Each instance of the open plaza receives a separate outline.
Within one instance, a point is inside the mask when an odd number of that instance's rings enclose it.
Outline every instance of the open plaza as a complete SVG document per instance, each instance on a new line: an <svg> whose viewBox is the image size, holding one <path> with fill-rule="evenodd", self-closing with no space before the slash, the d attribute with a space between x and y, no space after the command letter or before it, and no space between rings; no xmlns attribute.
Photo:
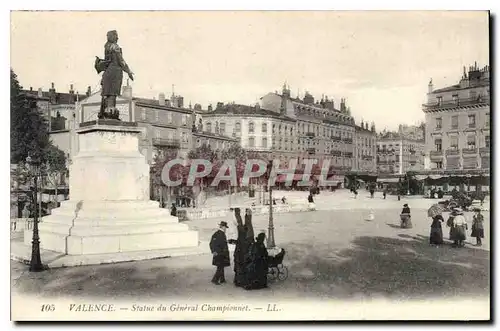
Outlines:
<svg viewBox="0 0 500 331"><path fill-rule="evenodd" d="M362 299L376 299L381 298L401 300L467 298L471 296L489 300L490 272L490 217L488 211L484 211L485 240L482 247L475 247L469 230L465 248L452 248L448 239L448 228L442 225L446 244L438 247L428 245L431 220L427 215L427 210L436 200L419 197L402 197L401 202L393 195L384 200L381 194L376 194L372 200L368 192L361 191L356 199L347 189L334 192L323 192L315 196L317 211L281 213L274 215L276 245L287 250L283 264L289 269L288 279L272 281L267 289L249 292L232 285L232 266L226 269L227 284L216 286L210 283L213 271L208 243L220 220L226 220L230 227L227 233L228 239L236 236L232 217L201 219L183 222L199 233L202 251L193 255L140 261L66 268L54 268L38 273L28 273L28 266L16 261L11 262L12 290L20 294L33 294L43 297L101 298L139 298L144 299L177 298L186 301L200 299L223 300L229 296L235 300L246 300L272 297L279 300ZM413 229L401 229L399 215L404 202L411 207ZM285 196L290 203L306 199L307 192L275 191L276 198ZM268 215L255 215L252 222L256 232L268 229ZM207 200L207 205L227 207L228 196ZM233 207L248 200L244 195L232 197ZM472 212L465 212L470 229ZM11 240L20 241L21 232ZM489 209L489 200L484 203L484 209ZM372 221L367 220L370 213L375 217Z"/></svg>

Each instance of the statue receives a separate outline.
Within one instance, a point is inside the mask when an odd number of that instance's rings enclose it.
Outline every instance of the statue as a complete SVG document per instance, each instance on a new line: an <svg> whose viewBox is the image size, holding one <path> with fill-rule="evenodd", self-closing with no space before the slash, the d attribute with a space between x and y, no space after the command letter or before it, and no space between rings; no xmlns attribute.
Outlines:
<svg viewBox="0 0 500 331"><path fill-rule="evenodd" d="M96 56L95 62L94 66L98 74L103 72L101 83L102 87L101 94L102 95L101 108L98 117L100 119L115 119L119 120L119 113L116 107L116 100L117 96L121 95L121 91L123 76L123 70L127 73L130 79L134 80L133 74L127 64L124 60L122 54L122 50L118 45L118 35L116 30L112 30L107 33L107 41L104 47L105 51L105 58L101 59Z"/></svg>

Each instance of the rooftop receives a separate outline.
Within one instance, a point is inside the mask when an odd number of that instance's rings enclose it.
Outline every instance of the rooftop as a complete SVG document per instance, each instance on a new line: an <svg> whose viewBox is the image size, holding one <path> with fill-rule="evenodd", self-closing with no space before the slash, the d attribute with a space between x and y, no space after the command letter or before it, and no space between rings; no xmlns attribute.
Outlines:
<svg viewBox="0 0 500 331"><path fill-rule="evenodd" d="M227 115L231 114L236 115L254 116L265 117L270 117L279 119L290 120L295 120L287 116L281 115L269 110L254 106L243 105L239 104L227 104L219 107L212 111L204 114L207 115Z"/></svg>

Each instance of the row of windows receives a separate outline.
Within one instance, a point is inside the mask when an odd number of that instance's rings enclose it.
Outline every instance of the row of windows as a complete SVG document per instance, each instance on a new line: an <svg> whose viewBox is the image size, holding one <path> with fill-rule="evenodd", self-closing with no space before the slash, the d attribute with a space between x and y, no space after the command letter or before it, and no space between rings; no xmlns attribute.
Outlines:
<svg viewBox="0 0 500 331"><path fill-rule="evenodd" d="M225 149L225 148L230 146L230 143L225 141L218 141L220 140L215 141L215 143L210 141L210 140L197 139L196 144L197 142L197 147L201 147L202 145L206 145L212 147L216 149Z"/></svg>
<svg viewBox="0 0 500 331"><path fill-rule="evenodd" d="M181 124L185 126L186 124L187 126L188 115L186 114L181 114ZM171 112L167 112L167 123L169 124L173 124L173 113ZM141 113L141 119L144 121L148 120L147 119L147 110L145 109L143 109ZM161 110L153 110L155 115L155 121L158 122L160 121L160 115L159 117L160 111Z"/></svg>
<svg viewBox="0 0 500 331"><path fill-rule="evenodd" d="M474 100L479 102L483 100L483 96L480 92L478 95L477 91L475 91L471 90L469 93L469 98L470 100ZM455 104L458 105L460 104L460 99L458 94L454 94L453 96L452 94L452 99ZM438 96L437 98L437 102L440 107L443 103L443 98L442 96Z"/></svg>
<svg viewBox="0 0 500 331"><path fill-rule="evenodd" d="M314 125L302 123L298 123L297 126L298 132L303 134L310 133L314 133L319 136L321 131L319 125ZM340 131L340 135L333 129L324 127L322 131L324 136L331 137L336 136L349 139L353 139L353 134L344 131ZM273 133L276 133L277 129L280 135L283 128L285 135L289 134L293 136L294 130L293 126L273 124ZM215 133L225 134L226 130L226 124L223 122L215 122ZM237 134L241 132L241 123L236 121L233 133ZM255 123L251 122L248 125L248 133L255 133ZM261 133L268 133L268 127L267 123L262 123L261 128ZM206 126L206 131L212 132L212 123L207 121Z"/></svg>
<svg viewBox="0 0 500 331"><path fill-rule="evenodd" d="M467 138L467 148L471 149L475 149L476 147L476 141L477 139L475 135L468 135ZM453 150L458 150L459 143L458 136L451 136L450 139L450 149ZM440 138L436 138L434 142L436 152L437 151L442 151L442 139ZM490 148L490 136L485 136L484 139L485 144L484 146L488 148Z"/></svg>
<svg viewBox="0 0 500 331"><path fill-rule="evenodd" d="M310 116L328 118L332 118L337 121L352 122L353 120L352 118L336 113L332 113L322 110L317 110L306 106L294 105L296 110L298 114L306 114Z"/></svg>
<svg viewBox="0 0 500 331"><path fill-rule="evenodd" d="M451 117L451 121L450 125L451 129L458 129L459 125L459 116L455 115ZM468 115L468 127L471 128L475 128L476 126L476 115L472 114L473 115ZM442 118L440 117L441 118L436 118L436 129L438 130L443 128ZM489 113L487 113L486 116L485 126L489 126L490 124Z"/></svg>

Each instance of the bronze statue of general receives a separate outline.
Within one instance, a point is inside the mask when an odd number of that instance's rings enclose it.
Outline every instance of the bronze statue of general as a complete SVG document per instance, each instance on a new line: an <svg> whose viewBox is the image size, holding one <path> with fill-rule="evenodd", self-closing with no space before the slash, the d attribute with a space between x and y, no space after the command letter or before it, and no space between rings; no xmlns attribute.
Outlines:
<svg viewBox="0 0 500 331"><path fill-rule="evenodd" d="M116 107L116 100L117 96L121 95L121 90L123 78L123 70L127 73L130 79L134 80L133 74L132 72L123 58L122 50L118 45L118 34L116 30L112 30L107 33L107 41L104 47L105 51L105 58L101 59L96 56L95 62L94 66L98 74L103 72L101 83L102 87L101 92L102 99L101 104L101 108L98 117L100 119L115 119L119 120L119 113Z"/></svg>

